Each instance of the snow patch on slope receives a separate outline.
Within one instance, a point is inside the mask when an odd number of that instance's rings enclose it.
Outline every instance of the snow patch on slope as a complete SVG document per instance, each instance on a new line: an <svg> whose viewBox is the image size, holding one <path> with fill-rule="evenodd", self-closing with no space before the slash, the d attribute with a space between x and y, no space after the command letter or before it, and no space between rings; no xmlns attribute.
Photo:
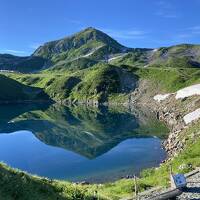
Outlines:
<svg viewBox="0 0 200 200"><path fill-rule="evenodd" d="M200 119L200 108L199 108L194 111L188 114L183 117L185 123L188 124L195 120Z"/></svg>
<svg viewBox="0 0 200 200"><path fill-rule="evenodd" d="M159 102L163 101L164 100L170 96L172 94L170 93L166 94L159 94L153 97L154 99L155 100Z"/></svg>
<svg viewBox="0 0 200 200"><path fill-rule="evenodd" d="M153 52L157 52L158 50L158 48L152 50Z"/></svg>
<svg viewBox="0 0 200 200"><path fill-rule="evenodd" d="M181 89L176 92L176 94L175 98L177 99L181 99L192 96L196 95L200 95L200 84L195 84L197 85L194 85ZM164 100L170 96L171 94L175 94L173 93L169 93L167 94L159 94L153 97L153 99L159 102L163 101Z"/></svg>
<svg viewBox="0 0 200 200"><path fill-rule="evenodd" d="M123 54L112 57L108 59L108 63L109 62L113 60L117 60L116 59L124 57L126 54L127 56L127 53L123 53Z"/></svg>
<svg viewBox="0 0 200 200"><path fill-rule="evenodd" d="M178 91L177 92L176 97L174 98L178 99L181 99L187 97L196 95L200 95L200 84L195 84L197 85L193 85L189 87L184 88Z"/></svg>
<svg viewBox="0 0 200 200"><path fill-rule="evenodd" d="M82 57L88 57L95 53L98 49L102 48L104 45L102 45L97 47L93 49L92 50L92 51L87 54L84 55L79 57L79 58Z"/></svg>

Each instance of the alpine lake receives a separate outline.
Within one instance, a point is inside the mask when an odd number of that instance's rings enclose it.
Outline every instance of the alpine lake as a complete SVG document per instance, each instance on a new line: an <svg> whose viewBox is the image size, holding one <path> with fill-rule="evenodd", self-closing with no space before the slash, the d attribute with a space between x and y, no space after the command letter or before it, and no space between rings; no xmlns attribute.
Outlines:
<svg viewBox="0 0 200 200"><path fill-rule="evenodd" d="M17 168L32 174L53 179L65 180L77 182L84 181L99 183L112 181L135 174L139 174L143 169L159 166L166 156L165 152L162 148L162 140L166 137L168 130L164 124L156 119L156 117L152 112L145 109L117 107L106 107L72 106L68 107L57 104L6 104L0 106L0 162L3 162L14 168Z"/></svg>

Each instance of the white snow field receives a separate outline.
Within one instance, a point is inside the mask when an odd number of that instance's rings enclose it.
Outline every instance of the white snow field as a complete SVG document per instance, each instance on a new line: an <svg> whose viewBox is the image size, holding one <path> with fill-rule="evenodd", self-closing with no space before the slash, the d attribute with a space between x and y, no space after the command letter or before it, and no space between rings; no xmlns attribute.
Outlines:
<svg viewBox="0 0 200 200"><path fill-rule="evenodd" d="M175 98L178 99L183 99L183 98L192 96L196 95L200 95L200 84L195 84L197 85L191 85L193 86L186 87L177 91L176 94ZM164 100L170 96L171 94L175 94L173 93L170 93L166 94L159 94L153 97L154 99L155 100L159 102L163 101Z"/></svg>
<svg viewBox="0 0 200 200"><path fill-rule="evenodd" d="M185 123L188 124L195 120L199 119L200 117L200 108L199 108L194 111L188 114L183 117Z"/></svg>
<svg viewBox="0 0 200 200"><path fill-rule="evenodd" d="M154 99L155 100L159 102L163 101L164 100L170 96L172 94L170 93L166 94L159 94L153 97Z"/></svg>
<svg viewBox="0 0 200 200"><path fill-rule="evenodd" d="M178 91L177 92L176 97L174 98L178 99L181 99L187 97L196 95L200 95L200 84L195 84L197 85L193 85L182 89Z"/></svg>

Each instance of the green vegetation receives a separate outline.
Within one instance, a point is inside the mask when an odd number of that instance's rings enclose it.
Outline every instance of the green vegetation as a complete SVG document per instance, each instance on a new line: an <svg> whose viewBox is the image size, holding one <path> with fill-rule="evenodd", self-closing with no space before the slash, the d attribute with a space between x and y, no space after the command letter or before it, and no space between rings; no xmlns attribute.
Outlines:
<svg viewBox="0 0 200 200"><path fill-rule="evenodd" d="M8 102L14 102L28 100L36 101L43 100L49 100L48 95L45 94L42 89L34 87L27 86L20 83L3 75L0 75L0 85L3 87L0 87L0 101L3 102L7 101Z"/></svg>
<svg viewBox="0 0 200 200"><path fill-rule="evenodd" d="M110 62L114 65L128 65L134 67L143 67L148 64L147 59L148 51L144 49L134 49L134 51L132 52L130 52L116 59Z"/></svg>
<svg viewBox="0 0 200 200"><path fill-rule="evenodd" d="M40 57L35 56L25 57L20 57L7 54L0 54L0 69L3 70L9 70L14 71L23 72L27 73L37 71L42 69L46 62L46 60Z"/></svg>
<svg viewBox="0 0 200 200"><path fill-rule="evenodd" d="M9 168L9 167L3 164L0 164L0 193L1 199L12 200L44 200L56 200L54 199L61 200L93 200L95 196L94 197L95 191L95 187L77 185L75 184L53 180L53 181L45 178L41 178L34 176L29 175L24 172ZM99 198L100 200L107 199L100 196Z"/></svg>
<svg viewBox="0 0 200 200"><path fill-rule="evenodd" d="M120 78L117 69L117 67L108 65L100 64L99 65L92 69L93 70L88 71L87 75L83 78L82 82L76 86L72 92L71 97L72 99L77 100L87 100L91 99L92 100L96 100L100 102L104 102L107 101L107 98L109 94L114 93L119 93L120 91Z"/></svg>
<svg viewBox="0 0 200 200"><path fill-rule="evenodd" d="M200 83L200 70L195 68L189 68L185 69L179 68L171 68L165 67L159 68L155 67L141 68L124 65L118 67L104 63L99 63L85 69L73 71L55 72L51 72L49 71L45 73L35 74L27 74L7 73L5 75L22 83L23 84L34 87L38 87L44 90L49 96L49 97L58 102L63 101L78 102L76 101L84 102L91 101L121 103L129 102L129 98L131 89L124 89L130 83L124 84L127 78L123 75L127 73L129 77L134 76L137 78L131 78L132 82L136 84L138 80L149 80L149 92L155 90L158 92L174 92L182 88L190 85Z"/></svg>
<svg viewBox="0 0 200 200"><path fill-rule="evenodd" d="M49 59L54 63L65 60L71 60L87 55L89 57L95 52L99 50L101 50L102 46L104 50L103 49L104 54L102 55L101 59L103 59L106 53L115 53L120 52L122 48L125 48L116 41L104 33L100 31L93 28L88 28L80 32L69 37L64 38L60 40L49 42L45 44L35 51L34 56L43 57L41 58ZM98 58L99 56L102 53L98 53Z"/></svg>
<svg viewBox="0 0 200 200"><path fill-rule="evenodd" d="M153 65L158 67L163 66L177 68L184 68L195 67L199 68L200 66L199 62L200 62L199 58L200 50L200 46L198 45L184 44L180 44L182 45L178 45L166 48L167 47L160 48L153 54L151 58L150 65Z"/></svg>
<svg viewBox="0 0 200 200"><path fill-rule="evenodd" d="M196 84L200 82L200 70L198 69L189 69L165 68L155 68L151 67L145 68L131 68L129 67L130 70L137 75L139 79L144 80L149 80L154 88L157 88L157 91L161 90L163 92L174 92L182 88L196 83Z"/></svg>
<svg viewBox="0 0 200 200"><path fill-rule="evenodd" d="M98 63L97 61L86 58L78 58L78 59L71 61L65 61L59 62L52 67L47 70L47 72L54 73L61 73L71 71L69 72L74 71L76 71L88 68L93 66Z"/></svg>
<svg viewBox="0 0 200 200"><path fill-rule="evenodd" d="M123 81L121 75L124 73L122 68L114 66L104 63L98 63L91 68L80 70L75 71L77 72L66 72L62 74L60 73L56 73L54 74L49 72L45 73L35 74L25 74L7 73L6 75L13 79L14 79L22 83L30 86L39 87L43 89L51 98L57 101L74 101L72 102L80 101L97 100L95 101L103 102L107 101L109 95L114 94L118 94L122 93L123 87Z"/></svg>

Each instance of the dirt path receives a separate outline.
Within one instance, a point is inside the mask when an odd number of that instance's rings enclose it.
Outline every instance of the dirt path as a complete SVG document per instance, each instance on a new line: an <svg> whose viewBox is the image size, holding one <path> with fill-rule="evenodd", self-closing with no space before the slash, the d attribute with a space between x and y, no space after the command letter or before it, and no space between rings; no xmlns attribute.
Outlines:
<svg viewBox="0 0 200 200"><path fill-rule="evenodd" d="M184 190L183 194L178 197L177 199L180 200L200 200L200 172L187 178L188 186L187 184L187 189Z"/></svg>
<svg viewBox="0 0 200 200"><path fill-rule="evenodd" d="M200 170L198 169L193 171L192 172L185 175L187 180L187 188L183 190L183 193L175 199L180 200L200 200ZM146 200L150 199L151 200L158 199L161 193L166 192L166 190L162 190L160 187L159 189L153 188L153 189L139 194L139 198L138 196L137 200ZM137 198L129 198L125 200L134 200Z"/></svg>

